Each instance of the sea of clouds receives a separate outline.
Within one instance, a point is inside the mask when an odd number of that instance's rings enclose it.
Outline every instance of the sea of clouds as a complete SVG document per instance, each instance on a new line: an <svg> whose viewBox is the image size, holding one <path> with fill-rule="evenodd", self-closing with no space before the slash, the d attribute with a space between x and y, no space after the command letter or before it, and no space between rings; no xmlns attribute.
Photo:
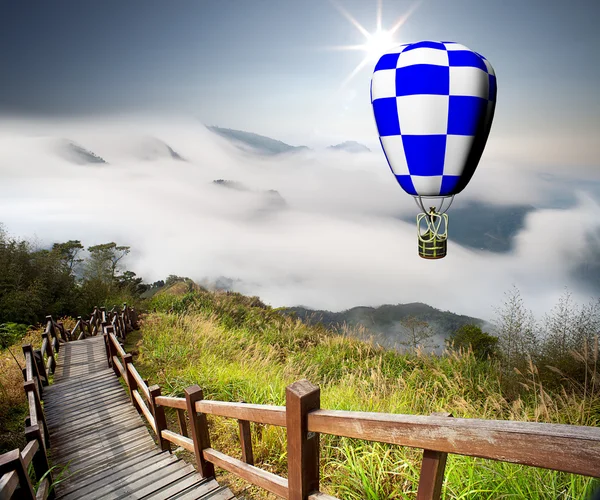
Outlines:
<svg viewBox="0 0 600 500"><path fill-rule="evenodd" d="M127 265L149 283L175 273L198 281L226 276L235 280L236 291L257 296L275 306L300 305L337 311L355 306L423 302L444 310L490 319L512 285L519 286L527 306L539 315L550 310L567 285L578 301L587 302L591 296L570 277L572 266L586 255L585 235L599 232L598 199L583 190L572 194L578 201L568 209L543 208L529 214L510 254L499 254L465 248L452 241L451 224L447 258L429 262L417 256L415 224L399 221L399 217L418 213L414 200L396 184L380 151L353 155L342 151L320 150L276 156L261 156L243 151L195 121L143 119L111 120L89 122L11 121L0 125L0 221L11 235L35 240L41 245L78 238L87 246L110 241L133 247ZM564 186L554 178L540 179L541 167L527 169L485 156L468 188L455 199L455 206L473 200L497 204L528 204L552 207L552 199ZM106 160L106 164L88 162L72 143ZM236 180L248 189L231 189L213 184L216 179ZM275 189L287 203L283 208L266 191ZM567 176L576 174L554 168L552 172ZM185 160L173 158L173 151Z"/></svg>

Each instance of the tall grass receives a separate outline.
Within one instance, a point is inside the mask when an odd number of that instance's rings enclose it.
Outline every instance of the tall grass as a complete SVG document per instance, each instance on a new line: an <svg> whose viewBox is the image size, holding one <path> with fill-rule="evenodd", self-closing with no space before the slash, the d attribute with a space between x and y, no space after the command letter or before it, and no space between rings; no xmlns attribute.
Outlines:
<svg viewBox="0 0 600 500"><path fill-rule="evenodd" d="M521 391L517 396L505 394L501 369L492 362L478 361L471 352L451 353L435 356L421 352L401 355L353 337L354 332L338 335L284 316L253 299L233 294L199 292L178 298L159 296L154 303L158 310L171 310L148 315L144 320L136 365L154 383L160 383L164 393L182 397L184 388L196 383L203 387L207 399L281 405L285 404L285 386L304 377L321 386L322 408L413 414L447 411L457 417L535 421L597 426L600 422L600 396L596 393L583 394L575 386L557 391L546 390L536 378L536 367L531 363L530 372L521 374ZM333 436L322 436L322 489L343 499L415 499L422 452L418 450ZM584 499L598 483L586 477L462 456L450 456L445 474L444 499L500 499ZM253 424L253 443L256 462L261 468L286 476L286 445L284 429ZM214 447L234 456L241 455L236 421L220 418L210 418L211 436ZM250 494L252 498L272 498L254 487Z"/></svg>

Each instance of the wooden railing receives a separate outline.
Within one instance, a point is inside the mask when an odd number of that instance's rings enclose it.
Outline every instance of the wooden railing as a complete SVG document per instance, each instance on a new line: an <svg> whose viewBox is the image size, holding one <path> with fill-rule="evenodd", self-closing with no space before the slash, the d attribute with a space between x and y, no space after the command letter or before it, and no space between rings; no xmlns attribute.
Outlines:
<svg viewBox="0 0 600 500"><path fill-rule="evenodd" d="M41 351L33 351L31 346L24 346L26 361L24 385L30 410L26 431L28 443L23 451L16 450L0 457L0 498L9 498L16 487L26 493L22 498L33 498L33 489L26 473L28 464L33 461L36 477L41 478L48 469L45 450L48 445L48 434L40 402L43 389L56 365L55 356L63 342L103 334L108 366L125 382L132 404L148 423L162 450L171 450L171 444L181 447L194 454L198 471L204 477L212 477L217 466L282 498L293 500L337 500L320 492L319 461L320 433L423 449L421 471L417 494L417 500L440 500L446 462L448 454L464 455L596 477L600 477L600 428L555 424L454 418L449 414L441 413L425 416L328 410L320 408L320 389L305 379L286 387L286 406L278 406L205 400L202 389L197 384L184 390L185 397L162 396L159 385L149 385L135 368L131 355L120 344L137 324L136 312L125 306L122 311L95 309L89 320L79 319L71 332L49 318ZM288 470L285 478L254 466L250 422L286 428ZM232 457L212 448L207 414L238 420L242 458ZM168 429L165 408L172 408L177 412L179 431ZM37 498L44 498L52 479L48 474L38 489Z"/></svg>
<svg viewBox="0 0 600 500"><path fill-rule="evenodd" d="M108 361L117 375L126 382L132 403L148 422L163 450L170 450L170 443L194 453L198 471L204 477L213 477L215 465L282 498L293 500L337 500L319 491L319 434L327 434L423 449L420 479L417 494L417 500L440 500L447 454L458 454L596 477L600 477L600 428L557 424L454 418L448 412L424 416L327 410L320 408L320 388L304 379L286 388L286 406L277 406L204 400L202 388L195 385L184 390L185 397L162 396L159 385L148 386L136 369L131 358L120 345L118 339L123 333L116 324L105 327L105 341ZM284 478L254 466L249 422L285 427L287 434L288 477ZM234 419L239 422L241 459L226 455L212 448L207 419L207 414ZM168 429L164 407L177 410L179 432ZM186 423L186 413L189 420L189 432Z"/></svg>
<svg viewBox="0 0 600 500"><path fill-rule="evenodd" d="M48 386L57 365L56 358L62 344L74 340L80 340L88 336L93 336L103 331L103 325L118 324L123 336L137 326L137 316L136 311L125 304L120 312L114 309L107 313L104 308L95 308L89 320L83 320L80 316L74 328L70 331L60 322L55 322L51 316L46 317L46 326L42 338L41 349L35 351L31 345L22 346L26 365L23 369L24 389L28 403L28 415L25 421L25 436L27 443L22 451L16 449L0 456L0 500L13 498L24 499L53 499L55 495L52 486L52 477L47 458L47 451L50 445L48 428L42 405L44 387ZM31 464L38 485L36 493L30 477L29 470Z"/></svg>

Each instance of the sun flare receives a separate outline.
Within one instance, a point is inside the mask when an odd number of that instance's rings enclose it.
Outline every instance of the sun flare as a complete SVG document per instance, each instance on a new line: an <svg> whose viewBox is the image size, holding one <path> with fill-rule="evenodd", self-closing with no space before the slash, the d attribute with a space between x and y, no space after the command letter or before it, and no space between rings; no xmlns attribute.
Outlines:
<svg viewBox="0 0 600 500"><path fill-rule="evenodd" d="M376 61L388 50L399 44L393 40L394 38L391 32L384 30L379 30L374 33L369 35L365 44L364 45L364 49L366 53L366 57L372 62Z"/></svg>
<svg viewBox="0 0 600 500"><path fill-rule="evenodd" d="M342 88L358 73L367 65L375 62L388 50L400 44L395 38L395 34L405 23L423 0L417 0L405 15L400 17L392 27L388 30L382 29L382 1L378 0L376 18L377 24L377 28L374 33L370 33L336 0L330 0L334 7L367 39L363 44L343 46L331 47L335 50L353 50L365 52L365 57L342 83Z"/></svg>

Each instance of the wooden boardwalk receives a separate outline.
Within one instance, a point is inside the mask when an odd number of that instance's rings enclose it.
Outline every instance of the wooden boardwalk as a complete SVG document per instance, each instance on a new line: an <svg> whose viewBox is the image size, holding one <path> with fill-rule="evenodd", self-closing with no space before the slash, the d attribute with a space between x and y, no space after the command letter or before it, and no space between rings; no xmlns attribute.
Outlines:
<svg viewBox="0 0 600 500"><path fill-rule="evenodd" d="M68 473L71 477L57 486L57 498L72 499L119 499L123 498L148 499L199 499L222 500L235 498L229 489L221 486L213 479L203 479L193 467L156 445L140 416L131 403L127 393L107 363L105 345L101 335L83 340L69 342L61 346L53 384L44 389L44 405L51 443L51 460L54 465L68 465Z"/></svg>

